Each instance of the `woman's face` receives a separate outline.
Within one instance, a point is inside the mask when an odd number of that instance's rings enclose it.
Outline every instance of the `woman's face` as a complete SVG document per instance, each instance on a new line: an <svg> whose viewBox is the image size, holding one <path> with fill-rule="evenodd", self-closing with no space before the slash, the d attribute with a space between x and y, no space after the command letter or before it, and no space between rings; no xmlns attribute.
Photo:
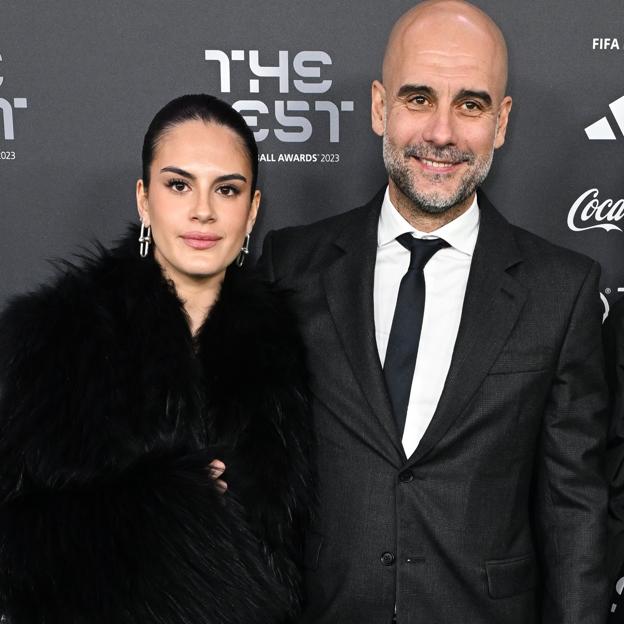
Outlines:
<svg viewBox="0 0 624 624"><path fill-rule="evenodd" d="M201 281L221 283L227 266L233 262L240 250L246 234L250 233L255 220L260 200L260 191L251 194L252 168L241 138L231 128L197 120L189 120L176 125L161 136L156 148L150 170L151 175L149 189L145 188L142 180L138 180L136 192L139 214L145 226L151 226L155 258L176 286L186 283Z"/></svg>

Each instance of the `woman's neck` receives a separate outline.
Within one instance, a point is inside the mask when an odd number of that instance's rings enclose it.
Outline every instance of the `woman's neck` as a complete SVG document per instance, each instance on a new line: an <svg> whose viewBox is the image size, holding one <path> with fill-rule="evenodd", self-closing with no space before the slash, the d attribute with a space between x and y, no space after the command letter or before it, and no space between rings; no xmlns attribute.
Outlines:
<svg viewBox="0 0 624 624"><path fill-rule="evenodd" d="M182 303L186 314L190 330L194 337L204 322L217 299L225 276L225 270L213 275L194 276L177 270L174 266L167 262L156 248L154 257L167 279L171 281L178 297Z"/></svg>
<svg viewBox="0 0 624 624"><path fill-rule="evenodd" d="M192 336L196 334L206 319L212 307L218 298L225 273L208 278L199 279L177 276L175 279L169 276L172 280L178 297L181 301L188 319L189 326Z"/></svg>
<svg viewBox="0 0 624 624"><path fill-rule="evenodd" d="M215 285L211 284L207 288L205 284L196 289L185 289L181 290L176 288L179 297L182 302L188 318L189 325L192 335L196 334L206 319L219 294L221 283Z"/></svg>

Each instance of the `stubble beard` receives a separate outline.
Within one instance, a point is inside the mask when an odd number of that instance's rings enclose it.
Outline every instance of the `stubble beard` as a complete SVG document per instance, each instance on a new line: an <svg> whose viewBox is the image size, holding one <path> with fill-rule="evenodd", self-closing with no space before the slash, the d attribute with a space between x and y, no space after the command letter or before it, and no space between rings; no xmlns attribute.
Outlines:
<svg viewBox="0 0 624 624"><path fill-rule="evenodd" d="M400 192L405 196L408 210L416 216L423 213L430 215L440 215L463 205L487 177L492 163L494 147L486 156L477 157L471 152L465 152L453 147L437 148L424 144L412 145L407 147L402 151L395 147L384 132L383 141L383 158L388 176ZM465 162L470 166L461 179L455 192L434 191L426 193L420 190L409 162L413 157L452 162ZM434 183L443 183L447 176L442 173L430 175L429 180Z"/></svg>

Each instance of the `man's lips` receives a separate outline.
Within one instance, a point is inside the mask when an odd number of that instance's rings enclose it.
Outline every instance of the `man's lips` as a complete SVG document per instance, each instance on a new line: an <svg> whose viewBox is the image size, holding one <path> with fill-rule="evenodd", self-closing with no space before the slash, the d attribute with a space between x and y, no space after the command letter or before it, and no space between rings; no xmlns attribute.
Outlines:
<svg viewBox="0 0 624 624"><path fill-rule="evenodd" d="M441 161L415 157L421 167L427 171L438 173L450 173L460 167L463 161L454 162L450 161Z"/></svg>
<svg viewBox="0 0 624 624"><path fill-rule="evenodd" d="M180 236L186 245L194 249L208 249L214 247L221 239L221 237L215 234L196 232L190 232Z"/></svg>

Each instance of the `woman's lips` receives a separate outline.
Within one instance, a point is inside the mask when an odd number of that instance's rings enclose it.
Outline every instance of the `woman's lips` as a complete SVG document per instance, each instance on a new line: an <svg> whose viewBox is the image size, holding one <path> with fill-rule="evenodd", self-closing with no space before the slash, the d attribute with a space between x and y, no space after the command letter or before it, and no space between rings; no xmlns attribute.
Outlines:
<svg viewBox="0 0 624 624"><path fill-rule="evenodd" d="M221 237L217 235L197 232L190 232L182 235L182 239L186 245L194 249L204 250L214 247L221 239Z"/></svg>

